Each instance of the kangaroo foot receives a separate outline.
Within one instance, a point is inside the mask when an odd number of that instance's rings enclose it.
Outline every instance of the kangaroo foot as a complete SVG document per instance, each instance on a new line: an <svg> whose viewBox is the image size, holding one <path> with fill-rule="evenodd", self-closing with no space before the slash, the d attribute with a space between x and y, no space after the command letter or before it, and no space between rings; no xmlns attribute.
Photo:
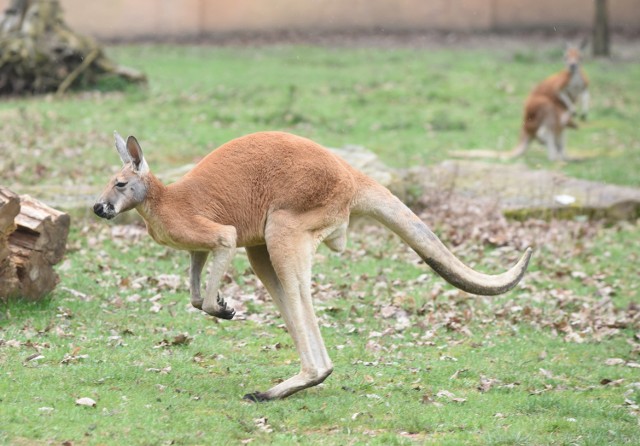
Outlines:
<svg viewBox="0 0 640 446"><path fill-rule="evenodd" d="M213 306L208 306L205 302L201 309L208 314L216 317L222 319L230 320L234 317L235 313L235 309L228 307L226 302L218 292L217 298Z"/></svg>

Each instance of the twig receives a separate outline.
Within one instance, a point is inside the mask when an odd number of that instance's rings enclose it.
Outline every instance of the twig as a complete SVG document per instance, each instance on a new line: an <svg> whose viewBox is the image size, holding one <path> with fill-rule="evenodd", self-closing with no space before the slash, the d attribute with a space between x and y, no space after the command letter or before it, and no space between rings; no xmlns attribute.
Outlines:
<svg viewBox="0 0 640 446"><path fill-rule="evenodd" d="M76 67L64 80L59 86L56 92L56 96L62 96L66 91L77 78L81 74L89 67L98 56L100 54L100 50L98 48L94 48L84 59L81 64Z"/></svg>

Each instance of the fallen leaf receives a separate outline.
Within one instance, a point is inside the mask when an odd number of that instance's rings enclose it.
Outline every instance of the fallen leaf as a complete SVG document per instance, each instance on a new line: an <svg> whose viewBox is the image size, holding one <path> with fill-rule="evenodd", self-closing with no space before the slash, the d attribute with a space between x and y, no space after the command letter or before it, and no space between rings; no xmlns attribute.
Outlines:
<svg viewBox="0 0 640 446"><path fill-rule="evenodd" d="M450 399L455 398L455 395L452 393L446 390L441 390L437 392L436 397L441 398L446 398Z"/></svg>
<svg viewBox="0 0 640 446"><path fill-rule="evenodd" d="M460 374L468 371L468 369L464 368L465 369L460 369L456 370L456 372L452 375L451 375L449 379L452 380L454 380L458 378Z"/></svg>
<svg viewBox="0 0 640 446"><path fill-rule="evenodd" d="M157 373L162 374L169 374L171 371L171 366L167 366L167 367L161 369L157 368L147 368L146 371L149 372Z"/></svg>
<svg viewBox="0 0 640 446"><path fill-rule="evenodd" d="M75 401L76 405L84 406L89 407L96 407L97 403L92 399L87 397L84 397L80 398Z"/></svg>
<svg viewBox="0 0 640 446"><path fill-rule="evenodd" d="M158 289L167 289L175 291L181 286L182 282L182 277L178 275L172 274L159 274L156 278Z"/></svg>
<svg viewBox="0 0 640 446"><path fill-rule="evenodd" d="M268 424L268 419L265 417L260 417L262 418L257 418L253 420L258 429L264 432L269 433L273 432L273 430Z"/></svg>
<svg viewBox="0 0 640 446"><path fill-rule="evenodd" d="M554 378L554 376L552 372L543 368L540 368L539 370L541 374L545 377L550 379Z"/></svg>
<svg viewBox="0 0 640 446"><path fill-rule="evenodd" d="M623 378L615 380L613 380L605 378L600 381L600 384L603 385L607 386L616 387L620 386L625 380Z"/></svg>
<svg viewBox="0 0 640 446"><path fill-rule="evenodd" d="M182 333L175 336L171 343L171 345L187 345L191 342L192 338L186 333Z"/></svg>
<svg viewBox="0 0 640 446"><path fill-rule="evenodd" d="M428 404L432 405L436 407L441 407L444 405L443 404L435 400L431 394L427 393L426 393L422 396L421 400L421 404Z"/></svg>
<svg viewBox="0 0 640 446"><path fill-rule="evenodd" d="M605 365L611 366L620 365L625 363L625 360L620 358L610 358L604 361Z"/></svg>
<svg viewBox="0 0 640 446"><path fill-rule="evenodd" d="M485 393L489 391L494 385L500 382L500 380L495 378L490 378L483 376L480 377L480 382L477 388L480 392Z"/></svg>
<svg viewBox="0 0 640 446"><path fill-rule="evenodd" d="M398 309L396 306L390 305L385 305L387 306L383 306L380 310L380 315L384 318L389 318L395 316Z"/></svg>

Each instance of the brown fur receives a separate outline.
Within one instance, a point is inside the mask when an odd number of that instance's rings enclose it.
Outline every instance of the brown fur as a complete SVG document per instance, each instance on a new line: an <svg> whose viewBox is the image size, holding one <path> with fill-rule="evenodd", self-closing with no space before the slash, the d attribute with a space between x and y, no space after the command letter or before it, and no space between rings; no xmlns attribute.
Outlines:
<svg viewBox="0 0 640 446"><path fill-rule="evenodd" d="M234 254L236 247L245 247L252 268L266 287L280 311L301 359L301 372L266 391L245 396L253 400L282 398L323 381L333 369L318 327L311 300L311 269L314 250L323 242L334 251L345 250L347 225L351 214L366 215L378 220L400 236L441 276L458 288L477 294L499 294L513 288L524 275L530 256L530 250L507 272L495 276L479 273L466 266L449 251L419 218L386 189L319 145L307 139L280 132L261 132L238 138L213 151L180 180L165 187L149 170L137 140L130 136L126 142L116 134L116 147L125 165L120 173L111 180L93 208L96 214L107 219L135 207L145 220L150 234L159 243L189 251L191 256L190 284L192 304L207 313L225 319L233 318L234 312L218 294L220 281ZM200 275L209 256L209 279L204 296L201 296Z"/></svg>

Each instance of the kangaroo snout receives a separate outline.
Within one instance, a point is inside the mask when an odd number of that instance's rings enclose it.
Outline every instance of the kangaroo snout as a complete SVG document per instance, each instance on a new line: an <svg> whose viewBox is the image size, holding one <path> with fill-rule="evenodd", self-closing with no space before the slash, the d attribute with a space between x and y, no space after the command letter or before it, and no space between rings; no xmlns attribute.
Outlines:
<svg viewBox="0 0 640 446"><path fill-rule="evenodd" d="M113 206L109 203L102 203L98 202L93 205L93 210L96 215L102 218L109 219L115 217L115 210Z"/></svg>

